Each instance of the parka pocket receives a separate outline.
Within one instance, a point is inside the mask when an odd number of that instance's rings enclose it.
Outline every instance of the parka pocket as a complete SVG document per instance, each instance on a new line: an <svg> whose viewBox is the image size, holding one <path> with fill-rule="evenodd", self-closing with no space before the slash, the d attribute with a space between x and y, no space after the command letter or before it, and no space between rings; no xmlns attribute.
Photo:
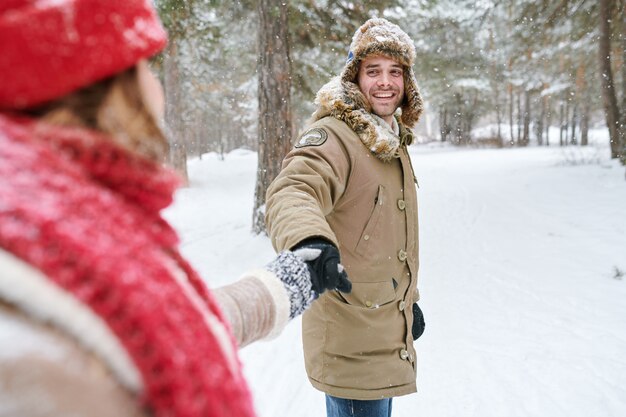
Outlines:
<svg viewBox="0 0 626 417"><path fill-rule="evenodd" d="M362 256L367 256L367 251L371 241L377 236L377 229L383 208L383 205L386 204L385 187L379 184L376 197L374 201L374 206L357 244L355 252Z"/></svg>
<svg viewBox="0 0 626 417"><path fill-rule="evenodd" d="M352 282L352 291L349 293L337 293L349 304L356 307L361 307L369 309L374 309L392 302L396 299L396 294L392 280L377 282Z"/></svg>

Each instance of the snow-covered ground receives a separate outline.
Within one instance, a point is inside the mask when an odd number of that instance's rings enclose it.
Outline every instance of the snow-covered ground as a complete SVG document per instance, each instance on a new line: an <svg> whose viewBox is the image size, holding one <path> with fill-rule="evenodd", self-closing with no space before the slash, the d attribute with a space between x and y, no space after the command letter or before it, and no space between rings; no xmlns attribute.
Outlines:
<svg viewBox="0 0 626 417"><path fill-rule="evenodd" d="M626 274L626 236L626 184L623 167L610 159L605 132L594 131L589 148L457 149L438 145L414 146L410 150L420 187L420 304L426 316L426 333L416 344L418 355L418 393L394 400L394 417L621 417L626 416ZM267 237L251 235L251 218L257 154L246 151L234 151L221 161L213 154L189 163L191 187L178 191L175 204L165 213L181 234L183 252L213 288L234 281L246 269L263 265L275 255ZM240 351L260 417L312 417L325 415L323 395L309 385L304 370L300 337L300 322L298 318L274 341L256 343Z"/></svg>

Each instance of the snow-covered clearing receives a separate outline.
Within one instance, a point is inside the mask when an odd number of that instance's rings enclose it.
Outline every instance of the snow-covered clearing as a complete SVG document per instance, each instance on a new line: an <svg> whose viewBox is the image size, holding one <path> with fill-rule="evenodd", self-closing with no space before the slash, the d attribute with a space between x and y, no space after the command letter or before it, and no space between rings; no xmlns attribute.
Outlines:
<svg viewBox="0 0 626 417"><path fill-rule="evenodd" d="M604 132L597 132L593 145L587 148L461 149L423 145L410 148L420 187L420 289L427 327L424 336L417 341L419 393L394 400L394 416L449 417L620 417L626 415L626 276L618 276L626 271L626 184L623 167L609 160ZM268 237L251 235L250 229L257 154L236 150L220 162L214 154L190 162L191 187L178 192L175 203L165 214L181 234L182 250L213 288L235 280L244 270L264 264L274 256ZM293 321L276 340L257 343L240 351L260 417L325 416L323 395L309 385L304 370L300 340L300 320Z"/></svg>

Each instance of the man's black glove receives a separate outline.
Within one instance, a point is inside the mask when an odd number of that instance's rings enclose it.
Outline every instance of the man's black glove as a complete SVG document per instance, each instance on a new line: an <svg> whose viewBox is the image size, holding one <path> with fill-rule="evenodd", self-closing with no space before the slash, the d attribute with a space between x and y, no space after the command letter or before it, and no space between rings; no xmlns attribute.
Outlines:
<svg viewBox="0 0 626 417"><path fill-rule="evenodd" d="M340 257L338 249L332 244L324 239L318 238L311 238L303 241L296 245L292 250L306 261L311 276L312 288L317 294L321 294L326 290L332 290L336 289L347 294L351 291L352 286L343 267L340 263ZM308 252L304 256L303 252Z"/></svg>
<svg viewBox="0 0 626 417"><path fill-rule="evenodd" d="M423 333L425 329L425 323L423 314L416 301L413 305L413 321L412 330L413 340L417 340Z"/></svg>

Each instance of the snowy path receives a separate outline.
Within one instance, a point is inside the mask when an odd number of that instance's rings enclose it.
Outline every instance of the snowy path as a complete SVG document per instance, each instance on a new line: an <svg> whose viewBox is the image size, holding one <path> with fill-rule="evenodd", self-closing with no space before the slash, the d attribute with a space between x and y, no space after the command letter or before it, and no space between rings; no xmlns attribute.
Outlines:
<svg viewBox="0 0 626 417"><path fill-rule="evenodd" d="M459 150L413 147L411 153L419 181L421 250L420 289L428 329L417 343L419 393L394 400L394 416L449 417L619 417L626 416L626 278L614 279L615 267L626 272L626 188L622 168L610 161L572 166L563 163L574 154L555 149ZM166 214L181 233L183 252L213 287L236 279L244 269L264 264L274 255L267 238L249 234L256 155L238 150L221 163L213 156L190 163L192 187L177 193L177 202ZM304 372L300 342L299 319L275 340L246 347L241 353L260 417L311 417L324 415L323 395L309 386ZM574 153L579 160L596 158L594 148Z"/></svg>

